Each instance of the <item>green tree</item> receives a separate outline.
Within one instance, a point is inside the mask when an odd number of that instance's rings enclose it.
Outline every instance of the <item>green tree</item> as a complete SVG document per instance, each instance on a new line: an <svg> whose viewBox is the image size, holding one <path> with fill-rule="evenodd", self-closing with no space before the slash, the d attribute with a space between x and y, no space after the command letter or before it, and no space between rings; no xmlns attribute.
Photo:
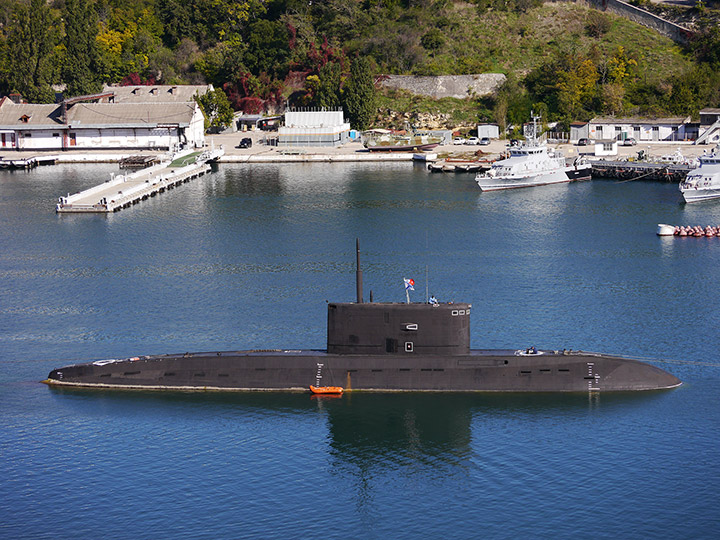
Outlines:
<svg viewBox="0 0 720 540"><path fill-rule="evenodd" d="M186 37L191 38L206 47L232 38L241 35L251 15L255 18L259 18L265 11L265 4L263 0L157 0L156 11L165 31L165 42L172 47Z"/></svg>
<svg viewBox="0 0 720 540"><path fill-rule="evenodd" d="M231 82L235 83L248 71L244 64L243 60L247 46L238 36L227 41L220 43L208 50L199 58L195 61L195 68L198 72L202 73L208 82L218 87L222 86L225 82Z"/></svg>
<svg viewBox="0 0 720 540"><path fill-rule="evenodd" d="M231 125L233 121L233 111L226 94L219 88L200 96L195 95L195 99L202 111L205 119L205 129L216 129L221 130Z"/></svg>
<svg viewBox="0 0 720 540"><path fill-rule="evenodd" d="M335 62L329 62L320 68L318 76L319 80L319 84L314 97L314 102L315 106L327 109L332 109L338 107L341 103L341 94L340 90L341 80L341 65Z"/></svg>
<svg viewBox="0 0 720 540"><path fill-rule="evenodd" d="M421 40L421 44L424 49L435 52L441 48L445 44L444 32L438 28L434 28L429 31L422 36Z"/></svg>
<svg viewBox="0 0 720 540"><path fill-rule="evenodd" d="M44 0L32 0L28 3L17 2L14 7L6 45L6 85L9 91L18 92L31 103L53 103L54 93L51 86L55 63L53 55L54 47L50 9Z"/></svg>
<svg viewBox="0 0 720 540"><path fill-rule="evenodd" d="M515 76L511 73L496 93L494 101L493 113L493 117L503 134L507 129L509 123L516 126L520 126L529 119L532 105L528 93L523 85L519 82Z"/></svg>
<svg viewBox="0 0 720 540"><path fill-rule="evenodd" d="M258 20L250 25L247 40L247 50L242 61L249 71L256 75L264 72L274 76L284 76L287 71L287 65L290 52L289 47L289 35L287 27L281 23L264 20Z"/></svg>
<svg viewBox="0 0 720 540"><path fill-rule="evenodd" d="M345 84L343 93L344 103L344 109L352 127L359 130L369 129L370 124L376 113L376 89L374 83L369 61L364 58L356 58L351 64L349 76Z"/></svg>
<svg viewBox="0 0 720 540"><path fill-rule="evenodd" d="M96 40L98 33L98 23L97 16L93 8L87 0L66 0L63 14L65 21L65 35L66 56L63 71L63 79L67 87L67 95L72 96L91 94L98 92L101 88L101 82L98 75L101 68L100 58Z"/></svg>
<svg viewBox="0 0 720 540"><path fill-rule="evenodd" d="M569 115L576 119L580 118L587 109L595 95L597 89L596 84L599 76L595 65L592 60L583 58L579 55L567 58L556 70L558 99L560 113Z"/></svg>

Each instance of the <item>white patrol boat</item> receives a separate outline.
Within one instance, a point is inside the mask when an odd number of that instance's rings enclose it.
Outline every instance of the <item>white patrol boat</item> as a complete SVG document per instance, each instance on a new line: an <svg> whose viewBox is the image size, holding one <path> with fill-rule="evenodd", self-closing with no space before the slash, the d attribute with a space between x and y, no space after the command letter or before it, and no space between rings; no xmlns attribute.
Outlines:
<svg viewBox="0 0 720 540"><path fill-rule="evenodd" d="M703 155L698 158L700 163L699 167L689 172L684 181L680 183L679 188L685 201L689 203L718 198L720 198L720 144L708 155Z"/></svg>
<svg viewBox="0 0 720 540"><path fill-rule="evenodd" d="M515 147L510 147L510 157L495 162L489 170L478 174L475 179L482 191L491 191L570 182L576 180L582 180L591 178L591 165L581 157L577 158L569 165L562 153L548 149L544 142L540 141L537 136L537 120L541 117L533 115L533 124L526 134L526 141Z"/></svg>

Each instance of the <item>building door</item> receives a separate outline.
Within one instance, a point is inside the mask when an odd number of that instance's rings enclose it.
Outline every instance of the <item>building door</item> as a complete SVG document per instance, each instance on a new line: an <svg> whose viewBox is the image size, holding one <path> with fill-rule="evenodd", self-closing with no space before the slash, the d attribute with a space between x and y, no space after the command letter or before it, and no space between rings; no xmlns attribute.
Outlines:
<svg viewBox="0 0 720 540"><path fill-rule="evenodd" d="M69 145L72 146L76 146L76 134L74 133L70 133L69 136Z"/></svg>
<svg viewBox="0 0 720 540"><path fill-rule="evenodd" d="M6 135L7 134L3 133L1 134L0 135L0 142L2 147L6 147Z"/></svg>

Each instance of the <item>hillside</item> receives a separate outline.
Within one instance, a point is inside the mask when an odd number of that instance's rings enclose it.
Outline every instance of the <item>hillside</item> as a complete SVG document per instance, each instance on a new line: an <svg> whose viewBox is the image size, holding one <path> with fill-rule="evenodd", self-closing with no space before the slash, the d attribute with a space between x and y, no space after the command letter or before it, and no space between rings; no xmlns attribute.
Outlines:
<svg viewBox="0 0 720 540"><path fill-rule="evenodd" d="M453 4L451 13L445 16L452 22L444 27L444 43L431 55L409 69L410 74L439 74L468 72L466 68L482 66L482 70L473 69L469 72L490 71L523 75L547 61L558 50L573 50L586 54L594 47L604 56L611 54L621 45L638 59L638 76L650 81L662 80L692 66L692 61L677 44L647 28L612 14L603 14L611 21L607 32L598 37L591 36L586 29L589 13L598 13L581 4L560 2L546 4L520 13L491 11L479 15L475 5L463 3Z"/></svg>
<svg viewBox="0 0 720 540"><path fill-rule="evenodd" d="M109 83L134 84L210 83L224 92L232 108L250 113L279 110L286 106L321 107L345 106L351 96L359 107L373 102L357 81L370 74L459 75L492 72L507 74L507 81L495 97L433 101L394 91L380 96L378 122L391 122L389 111L443 113L447 121L473 122L483 118L515 123L533 108L541 110L546 118L567 122L600 114L696 114L701 107L720 105L720 31L706 7L692 8L701 37L685 49L643 26L572 2L543 3L539 0L327 0L319 3L305 0L21 0L0 0L0 94L17 92L34 102L50 102L55 95L52 85L64 85L66 95L90 94ZM361 63L354 85L348 85L353 65Z"/></svg>

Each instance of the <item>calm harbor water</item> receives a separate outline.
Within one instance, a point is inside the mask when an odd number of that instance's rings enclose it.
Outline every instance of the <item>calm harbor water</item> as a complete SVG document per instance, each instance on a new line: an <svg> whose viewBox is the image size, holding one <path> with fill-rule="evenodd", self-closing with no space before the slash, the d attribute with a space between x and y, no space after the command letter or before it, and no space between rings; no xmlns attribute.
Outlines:
<svg viewBox="0 0 720 540"><path fill-rule="evenodd" d="M113 165L53 166L26 172L0 172L0 490L0 538L295 538L309 534L332 538L716 538L720 532L720 396L720 344L717 275L720 264L720 239L658 238L655 224L720 224L720 203L682 204L675 184L597 181L503 193L480 194L470 175L430 175L418 164L315 164L311 165L223 165L215 173L113 215L55 215L55 198L91 186L117 170ZM349 394L337 399L314 399L308 395L59 391L39 383L52 368L78 361L167 352L261 348L325 348L326 301L354 300L354 238L360 237L366 292L379 301L404 300L403 277L415 278L414 301L435 297L473 303L472 340L475 348L578 348L645 358L683 378L682 388L658 393L585 395Z"/></svg>

